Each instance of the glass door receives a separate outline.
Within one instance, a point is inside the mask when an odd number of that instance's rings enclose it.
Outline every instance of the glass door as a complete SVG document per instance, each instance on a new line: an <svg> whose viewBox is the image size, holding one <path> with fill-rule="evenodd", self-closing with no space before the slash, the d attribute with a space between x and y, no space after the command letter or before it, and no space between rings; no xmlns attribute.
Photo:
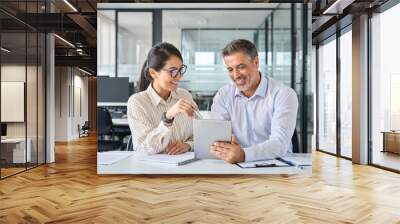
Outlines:
<svg viewBox="0 0 400 224"><path fill-rule="evenodd" d="M318 115L317 140L317 149L323 151L334 154L336 154L337 149L336 140L337 133L336 112L337 91L336 86L336 79L337 75L336 68L336 36L333 36L324 43L320 44L317 50L318 57L318 67L317 76L318 94L317 111Z"/></svg>

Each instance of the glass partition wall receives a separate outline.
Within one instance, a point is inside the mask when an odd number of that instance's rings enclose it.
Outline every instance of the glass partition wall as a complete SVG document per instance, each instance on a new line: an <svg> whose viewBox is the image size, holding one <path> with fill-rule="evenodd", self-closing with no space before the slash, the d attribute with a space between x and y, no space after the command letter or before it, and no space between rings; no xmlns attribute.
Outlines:
<svg viewBox="0 0 400 224"><path fill-rule="evenodd" d="M317 99L317 150L325 152L345 158L352 159L352 32L352 28L349 24L348 26L324 40L317 45Z"/></svg>
<svg viewBox="0 0 400 224"><path fill-rule="evenodd" d="M400 94L400 65L398 59L398 53L400 49L399 41L400 33L393 27L397 27L400 20L400 3L386 10L375 14L371 17L371 53L370 104L370 162L371 164L388 169L400 172L400 99L398 98Z"/></svg>
<svg viewBox="0 0 400 224"><path fill-rule="evenodd" d="M265 7L243 8L235 8L233 3L224 8L185 9L179 8L157 9L146 8L98 9L98 112L110 114L112 122L120 128L118 119L126 119L126 102L118 102L138 91L138 85L140 70L148 52L152 45L164 41L174 44L181 51L184 61L188 66L188 70L180 83L180 87L190 91L201 110L209 110L214 96L218 89L231 81L223 63L221 51L224 46L234 39L244 38L253 42L258 49L260 61L260 70L263 74L279 80L297 91L299 99L299 116L297 124L297 134L300 144L299 152L311 151L312 123L312 111L307 104L312 99L311 84L310 56L311 48L311 16L309 4L261 4ZM125 135L111 137L104 132L99 135L99 151L125 149L130 132L128 128ZM125 82L124 79L129 79L129 86L119 85L119 90L127 88L129 93L116 97L110 96L106 97L100 92L117 85L114 83Z"/></svg>
<svg viewBox="0 0 400 224"><path fill-rule="evenodd" d="M39 31L17 20L9 15L0 12L0 40L1 54L0 58L1 104L0 108L1 116L0 173L1 179L37 166L41 164L45 163L45 57L45 35ZM35 7L31 4L27 6L20 2L23 12L35 12L40 7Z"/></svg>

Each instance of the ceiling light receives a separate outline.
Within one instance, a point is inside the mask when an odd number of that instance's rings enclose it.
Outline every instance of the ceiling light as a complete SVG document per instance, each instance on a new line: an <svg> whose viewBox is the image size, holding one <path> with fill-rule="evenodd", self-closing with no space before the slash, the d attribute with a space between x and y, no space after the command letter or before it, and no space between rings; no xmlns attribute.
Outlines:
<svg viewBox="0 0 400 224"><path fill-rule="evenodd" d="M73 11L78 12L78 10L69 2L67 1L69 0L64 0L64 1Z"/></svg>
<svg viewBox="0 0 400 224"><path fill-rule="evenodd" d="M331 4L327 9L326 8L322 14L326 15L327 14L342 14L344 9L353 3L356 0L337 0Z"/></svg>
<svg viewBox="0 0 400 224"><path fill-rule="evenodd" d="M60 36L56 34L54 34L55 36L56 37L65 43L73 48L75 48L75 45L74 45L70 42Z"/></svg>
<svg viewBox="0 0 400 224"><path fill-rule="evenodd" d="M87 71L82 69L78 67L78 71L79 70L84 73L90 76L93 75Z"/></svg>
<svg viewBox="0 0 400 224"><path fill-rule="evenodd" d="M1 51L3 51L7 53L10 53L12 51L4 47L1 47Z"/></svg>

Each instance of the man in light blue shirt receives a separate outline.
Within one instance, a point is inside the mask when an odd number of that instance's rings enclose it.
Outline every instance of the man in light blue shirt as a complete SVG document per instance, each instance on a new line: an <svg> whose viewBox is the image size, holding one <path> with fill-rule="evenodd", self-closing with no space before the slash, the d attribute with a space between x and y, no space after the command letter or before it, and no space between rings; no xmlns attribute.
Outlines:
<svg viewBox="0 0 400 224"><path fill-rule="evenodd" d="M210 151L217 157L231 163L244 162L259 160L276 158L284 155L292 149L291 139L295 129L298 106L298 100L295 91L279 82L268 77L263 76L259 71L259 58L255 45L249 41L242 39L231 41L222 51L223 59L233 83L226 85L219 90L214 98L211 110L216 113L220 114L224 119L232 121L233 135L231 143L221 142L216 142L211 146Z"/></svg>

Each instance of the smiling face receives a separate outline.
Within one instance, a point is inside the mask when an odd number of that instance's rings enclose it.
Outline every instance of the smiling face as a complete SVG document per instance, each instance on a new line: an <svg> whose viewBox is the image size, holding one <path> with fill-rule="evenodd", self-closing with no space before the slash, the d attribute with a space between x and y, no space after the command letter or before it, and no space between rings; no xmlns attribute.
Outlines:
<svg viewBox="0 0 400 224"><path fill-rule="evenodd" d="M257 55L253 60L248 55L241 51L226 55L224 58L223 58L230 77L237 87L245 96L249 97L253 95L257 88L260 81L259 68L259 60Z"/></svg>
<svg viewBox="0 0 400 224"><path fill-rule="evenodd" d="M149 69L150 74L153 79L153 87L157 90L163 92L168 92L175 91L178 87L179 82L183 75L179 74L174 78L173 79L169 71L175 70L181 68L183 64L179 57L175 56L176 55L171 55L169 59L166 62L163 68L158 71L152 68Z"/></svg>

